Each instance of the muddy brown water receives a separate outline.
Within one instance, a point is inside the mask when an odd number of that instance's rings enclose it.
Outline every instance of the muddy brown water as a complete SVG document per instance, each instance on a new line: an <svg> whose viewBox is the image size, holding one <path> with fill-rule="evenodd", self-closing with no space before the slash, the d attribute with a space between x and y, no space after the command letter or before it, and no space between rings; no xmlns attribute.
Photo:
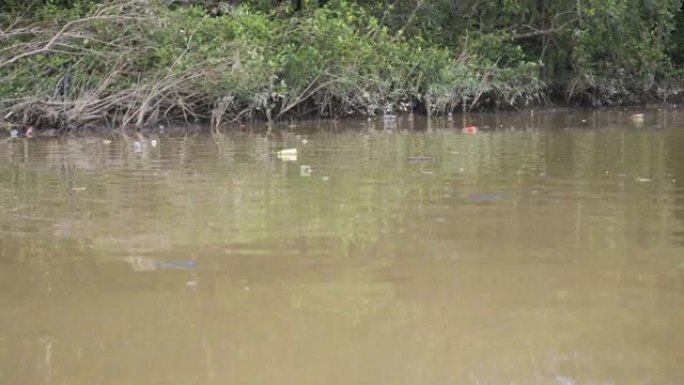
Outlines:
<svg viewBox="0 0 684 385"><path fill-rule="evenodd" d="M341 384L556 384L684 384L684 111L648 110L641 119L630 111L525 113L470 116L467 121L400 116L396 121L305 123L282 130L159 138L158 146L118 138L108 145L99 138L6 140L0 143L0 384L166 384ZM277 150L297 147L297 156L277 157ZM471 136L460 131L464 123L481 129Z"/></svg>

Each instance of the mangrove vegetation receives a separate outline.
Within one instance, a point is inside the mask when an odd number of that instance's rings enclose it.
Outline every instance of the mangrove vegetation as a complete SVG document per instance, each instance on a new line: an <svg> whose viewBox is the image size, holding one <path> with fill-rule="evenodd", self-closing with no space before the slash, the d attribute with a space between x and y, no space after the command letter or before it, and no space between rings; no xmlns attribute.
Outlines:
<svg viewBox="0 0 684 385"><path fill-rule="evenodd" d="M118 128L141 128L169 121L206 122L215 128L256 119L270 121L301 117L371 116L383 113L411 110L434 114L490 108L517 108L548 103L595 106L678 101L684 82L684 17L680 0L298 0L291 1L263 0L220 1L212 0L4 0L0 5L0 125L7 130L26 126L64 131L96 125Z"/></svg>

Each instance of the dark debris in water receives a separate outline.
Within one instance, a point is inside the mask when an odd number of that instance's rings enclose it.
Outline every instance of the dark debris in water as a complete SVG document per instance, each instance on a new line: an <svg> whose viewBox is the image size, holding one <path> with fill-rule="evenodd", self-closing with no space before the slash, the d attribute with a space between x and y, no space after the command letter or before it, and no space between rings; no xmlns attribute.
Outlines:
<svg viewBox="0 0 684 385"><path fill-rule="evenodd" d="M503 198L503 196L499 194L483 193L475 193L477 194L472 194L466 195L466 198L477 200L499 200Z"/></svg>
<svg viewBox="0 0 684 385"><path fill-rule="evenodd" d="M408 156L407 161L412 162L424 162L431 161L435 160L435 158L430 156L412 156L414 157L409 157Z"/></svg>
<svg viewBox="0 0 684 385"><path fill-rule="evenodd" d="M156 263L157 267L162 268L193 268L197 266L197 262L195 261L156 261Z"/></svg>

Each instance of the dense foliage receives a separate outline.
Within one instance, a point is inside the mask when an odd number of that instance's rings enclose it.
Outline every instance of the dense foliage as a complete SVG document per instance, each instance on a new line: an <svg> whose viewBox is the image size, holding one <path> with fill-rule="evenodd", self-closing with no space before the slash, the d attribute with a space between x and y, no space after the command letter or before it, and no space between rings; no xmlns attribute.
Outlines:
<svg viewBox="0 0 684 385"><path fill-rule="evenodd" d="M9 122L67 127L109 121L114 125L146 125L165 119L211 120L216 127L225 122L257 118L272 120L287 116L373 114L391 110L417 108L433 113L472 108L522 106L554 99L596 105L672 99L679 94L683 73L678 67L684 60L684 23L680 0L430 0L356 0L303 1L249 0L226 2L211 0L139 0L117 1L69 0L7 0L0 5L0 109Z"/></svg>

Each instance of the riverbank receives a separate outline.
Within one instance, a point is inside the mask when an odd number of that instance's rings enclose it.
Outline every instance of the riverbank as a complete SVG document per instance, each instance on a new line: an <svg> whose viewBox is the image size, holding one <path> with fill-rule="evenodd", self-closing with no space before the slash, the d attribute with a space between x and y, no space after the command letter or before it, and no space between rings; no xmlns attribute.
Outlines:
<svg viewBox="0 0 684 385"><path fill-rule="evenodd" d="M657 101L666 102L680 99L683 82L673 73L646 74L648 81L630 79L631 74L601 82L592 72L558 84L542 77L549 65L509 46L510 39L472 36L457 48L424 39L424 34L407 32L407 28L392 28L369 8L343 2L330 6L287 15L247 5L225 7L217 17L202 7L190 6L173 8L140 0L68 7L44 6L36 9L29 19L15 14L2 17L0 68L3 74L0 84L0 130L34 127L39 131L57 134L95 126L117 130L138 129L176 122L204 123L216 130L249 121L260 120L269 122L308 117L338 118L348 116L373 116L390 112L413 111L432 114L485 109L519 108L560 103L566 105L618 105Z"/></svg>

